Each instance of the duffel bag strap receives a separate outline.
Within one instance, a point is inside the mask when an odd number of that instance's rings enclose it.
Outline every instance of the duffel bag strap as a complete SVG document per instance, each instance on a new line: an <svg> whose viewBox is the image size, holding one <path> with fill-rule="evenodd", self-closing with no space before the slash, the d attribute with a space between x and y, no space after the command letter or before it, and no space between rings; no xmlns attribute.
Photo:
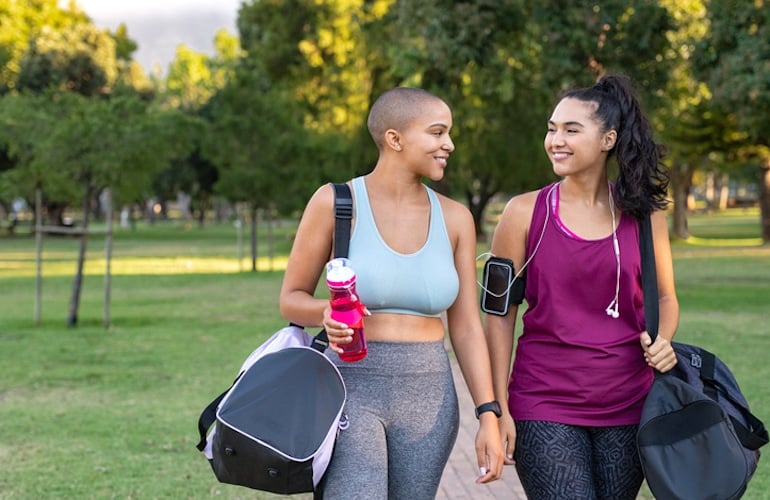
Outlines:
<svg viewBox="0 0 770 500"><path fill-rule="evenodd" d="M207 435L208 431L214 423L216 419L216 413L218 405L232 388L240 377L240 373L239 375L230 387L223 392L216 398L204 409L199 418L198 427L200 440L196 446L199 451L203 452L206 446L207 440Z"/></svg>
<svg viewBox="0 0 770 500"><path fill-rule="evenodd" d="M353 206L352 195L349 186L345 183L334 183L335 199L334 252L334 257L336 258L348 256L350 234L353 211Z"/></svg>
<svg viewBox="0 0 770 500"><path fill-rule="evenodd" d="M329 344L328 337L325 329L322 329L317 335L313 337L310 347L317 350L322 353L325 351Z"/></svg>
<svg viewBox="0 0 770 500"><path fill-rule="evenodd" d="M651 222L650 216L648 216L639 221L641 265L642 271L642 283L644 307L645 319L647 331L654 343L658 333L659 319L657 280Z"/></svg>

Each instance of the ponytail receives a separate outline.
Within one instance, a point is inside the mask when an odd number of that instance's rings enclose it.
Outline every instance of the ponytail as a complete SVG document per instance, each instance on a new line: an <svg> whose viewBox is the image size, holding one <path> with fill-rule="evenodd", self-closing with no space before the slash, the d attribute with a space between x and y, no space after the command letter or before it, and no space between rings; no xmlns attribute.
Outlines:
<svg viewBox="0 0 770 500"><path fill-rule="evenodd" d="M667 192L669 177L668 171L660 162L662 148L653 140L651 128L632 89L629 79L623 76L607 75L599 79L593 87L568 92L564 96L598 104L594 115L601 125L603 132L614 129L617 133L617 139L609 154L615 155L619 169L615 185L615 198L618 208L640 220L655 210L664 209L668 205Z"/></svg>

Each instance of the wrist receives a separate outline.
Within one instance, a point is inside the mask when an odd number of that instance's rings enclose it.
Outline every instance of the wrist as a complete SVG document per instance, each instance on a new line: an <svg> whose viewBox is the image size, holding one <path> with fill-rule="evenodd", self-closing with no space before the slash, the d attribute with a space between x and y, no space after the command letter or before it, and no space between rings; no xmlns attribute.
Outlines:
<svg viewBox="0 0 770 500"><path fill-rule="evenodd" d="M502 411L498 402L496 401L492 401L479 405L477 408L476 406L475 413L478 420L482 414L489 413L494 414L499 419L502 415Z"/></svg>

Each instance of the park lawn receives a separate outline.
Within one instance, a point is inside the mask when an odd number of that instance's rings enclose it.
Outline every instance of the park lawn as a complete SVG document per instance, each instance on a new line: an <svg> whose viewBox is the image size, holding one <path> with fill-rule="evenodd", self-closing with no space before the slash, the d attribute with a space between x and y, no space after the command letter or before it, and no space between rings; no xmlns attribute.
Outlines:
<svg viewBox="0 0 770 500"><path fill-rule="evenodd" d="M89 244L89 255L77 328L65 327L77 241L65 238L46 238L41 325L34 326L34 238L0 239L0 363L4 371L0 383L0 459L3 463L0 479L0 498L281 498L217 482L207 462L197 450L197 417L210 400L231 384L244 358L284 322L278 313L278 293L282 272L239 272L231 230L214 227L188 230L146 228L146 234L116 235L112 271L111 328L103 328L103 245L95 236ZM260 267L269 268L268 259L260 259Z"/></svg>
<svg viewBox="0 0 770 500"><path fill-rule="evenodd" d="M250 265L236 260L234 229L221 225L200 229L170 224L115 234L110 329L102 326L104 252L100 238L92 238L77 328L65 327L77 242L64 238L46 238L41 325L34 325L34 238L24 237L0 239L0 422L1 498L278 498L271 495L217 482L205 460L196 449L198 416L205 405L230 384L245 356L284 323L278 312L277 296L291 228L277 232L275 260L260 259L259 273L237 271ZM729 216L695 217L689 222L698 241L674 243L675 270L682 315L677 340L696 343L715 351L733 370L756 414L770 424L770 367L766 360L770 347L770 332L766 319L770 294L770 247L735 245L736 239L756 238L758 229L745 217L731 215L730 231L714 232L709 228L722 225ZM745 499L770 498L770 461L762 459ZM721 233L732 239L714 242ZM260 239L260 256L268 253Z"/></svg>

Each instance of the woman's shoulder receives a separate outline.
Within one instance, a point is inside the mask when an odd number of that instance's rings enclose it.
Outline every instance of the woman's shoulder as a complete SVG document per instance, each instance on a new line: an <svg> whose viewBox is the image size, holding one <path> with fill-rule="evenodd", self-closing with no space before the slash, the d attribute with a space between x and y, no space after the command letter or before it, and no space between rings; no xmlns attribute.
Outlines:
<svg viewBox="0 0 770 500"><path fill-rule="evenodd" d="M303 214L303 218L311 220L316 219L321 221L328 219L334 210L335 196L335 191L332 183L325 183L316 188L306 204Z"/></svg>
<svg viewBox="0 0 770 500"><path fill-rule="evenodd" d="M522 219L527 221L531 218L538 196L542 190L536 190L515 195L509 199L504 208L501 218L514 218L518 220Z"/></svg>
<svg viewBox="0 0 770 500"><path fill-rule="evenodd" d="M469 208L464 204L457 200L429 188L435 195L439 203L444 216L447 221L459 218L472 218Z"/></svg>
<svg viewBox="0 0 770 500"><path fill-rule="evenodd" d="M471 213L468 207L459 201L438 192L427 187L435 196L438 201L444 221L444 226L452 239L459 235L466 234L473 234L475 238L475 224Z"/></svg>

